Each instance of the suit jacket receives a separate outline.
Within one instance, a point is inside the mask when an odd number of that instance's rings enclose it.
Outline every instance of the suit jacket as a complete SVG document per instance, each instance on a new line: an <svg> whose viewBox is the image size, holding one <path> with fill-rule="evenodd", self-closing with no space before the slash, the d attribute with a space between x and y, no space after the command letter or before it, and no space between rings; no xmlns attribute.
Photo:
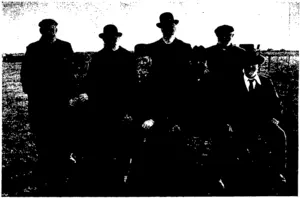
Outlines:
<svg viewBox="0 0 300 198"><path fill-rule="evenodd" d="M242 75L242 67L245 62L246 53L244 49L241 48L234 45L229 45L226 49L222 48L222 46L218 44L216 44L206 49L205 55L207 63L207 66L210 72L210 77L214 80L224 80L226 77L226 81L230 80L233 78L238 77L241 73Z"/></svg>
<svg viewBox="0 0 300 198"><path fill-rule="evenodd" d="M143 84L141 93L144 95L141 99L145 108L145 117L152 118L155 120L164 120L167 118L178 121L180 117L185 115L184 110L187 104L189 97L188 95L190 87L190 58L192 49L190 45L176 38L171 44L165 44L163 40L161 39L153 43L148 44L146 47L147 55L151 57L152 61L152 66L150 67L147 81Z"/></svg>
<svg viewBox="0 0 300 198"><path fill-rule="evenodd" d="M54 104L57 102L59 103L63 101L68 103L69 92L71 84L72 75L71 71L73 51L70 43L58 39L52 44L47 43L40 39L39 41L32 43L29 46L28 44L21 70L21 81L24 92L28 94L29 98L35 100L37 104L41 103L46 104L46 101L51 101L48 105Z"/></svg>
<svg viewBox="0 0 300 198"><path fill-rule="evenodd" d="M231 107L230 111L231 113L232 124L240 128L258 128L262 127L271 123L272 118L280 119L281 109L280 102L272 81L268 78L264 76L260 75L259 76L261 83L261 85L257 83L255 89L250 92L247 89L243 76L241 75L238 82L235 83L235 88L234 86L230 95Z"/></svg>
<svg viewBox="0 0 300 198"><path fill-rule="evenodd" d="M203 97L203 101L202 110L206 116L204 123L206 123L208 131L221 131L228 123L228 93L230 89L237 80L236 80L242 73L242 68L246 55L245 50L234 45L230 45L225 50L221 45L217 44L206 49L202 56L205 56L202 59L206 60L207 67L210 73L204 75L202 82ZM212 129L212 127L216 127L216 129Z"/></svg>
<svg viewBox="0 0 300 198"><path fill-rule="evenodd" d="M136 72L134 66L134 61L133 54L120 46L118 50L114 51L105 49L105 48L94 54L93 54L87 75L85 85L85 89L89 97L90 102L92 110L101 114L109 116L120 116L131 110L134 91L136 80Z"/></svg>

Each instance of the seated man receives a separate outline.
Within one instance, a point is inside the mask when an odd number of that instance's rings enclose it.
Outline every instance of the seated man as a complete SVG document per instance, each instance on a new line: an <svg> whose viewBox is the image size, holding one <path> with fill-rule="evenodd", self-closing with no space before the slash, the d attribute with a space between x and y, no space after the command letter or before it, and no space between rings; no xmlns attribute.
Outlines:
<svg viewBox="0 0 300 198"><path fill-rule="evenodd" d="M285 180L282 174L285 164L285 157L286 139L285 132L278 126L280 114L280 102L271 80L263 75L258 74L259 67L264 61L264 57L257 54L254 49L246 49L248 53L246 64L243 68L243 74L235 84L229 95L231 95L231 123L237 148L238 169L234 170L242 170L241 178L249 183L234 181L244 186L238 189L243 190L240 195L251 195L247 193L259 193L252 195L266 195L273 192L274 186L278 184L273 182ZM261 190L264 190L264 194Z"/></svg>

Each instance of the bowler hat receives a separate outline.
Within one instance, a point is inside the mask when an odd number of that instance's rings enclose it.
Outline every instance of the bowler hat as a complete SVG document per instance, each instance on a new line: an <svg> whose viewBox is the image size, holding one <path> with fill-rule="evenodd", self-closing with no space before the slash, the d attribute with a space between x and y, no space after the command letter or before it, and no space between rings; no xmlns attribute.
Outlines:
<svg viewBox="0 0 300 198"><path fill-rule="evenodd" d="M58 24L55 20L51 19L42 19L44 20L40 21L38 25L42 28L42 27L46 27L53 26L51 25L57 26Z"/></svg>
<svg viewBox="0 0 300 198"><path fill-rule="evenodd" d="M179 22L180 21L176 19L174 20L173 14L169 12L164 12L166 13L162 13L159 18L160 20L160 22L156 24L157 26L157 27L161 28L167 24L176 24L176 26Z"/></svg>
<svg viewBox="0 0 300 198"><path fill-rule="evenodd" d="M116 36L121 37L122 35L122 33L118 32L118 30L116 26L112 24L110 24L106 25L103 29L103 33L101 33L100 32L99 37L102 38L109 35L112 36Z"/></svg>
<svg viewBox="0 0 300 198"><path fill-rule="evenodd" d="M247 54L246 62L248 66L250 63L250 65L257 64L262 65L260 64L264 63L265 59L262 55L259 54L254 47L254 44L240 44L239 46L245 50Z"/></svg>
<svg viewBox="0 0 300 198"><path fill-rule="evenodd" d="M217 27L214 32L215 32L215 33L217 37L219 36L233 32L234 32L234 28L231 26L227 25L224 25Z"/></svg>

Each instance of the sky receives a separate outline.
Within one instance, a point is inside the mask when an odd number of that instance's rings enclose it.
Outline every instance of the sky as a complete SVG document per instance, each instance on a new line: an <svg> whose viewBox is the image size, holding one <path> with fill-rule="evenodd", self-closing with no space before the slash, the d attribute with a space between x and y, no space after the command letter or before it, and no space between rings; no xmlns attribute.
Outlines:
<svg viewBox="0 0 300 198"><path fill-rule="evenodd" d="M299 19L299 15L300 1L288 0L211 0L96 0L72 1L67 0L63 1L2 1L1 8L1 49L2 53L24 53L27 45L38 40L40 36L38 24L43 18L54 18L58 23L58 29L57 38L70 42L75 52L98 51L103 47L103 41L97 36L103 32L103 27L108 24L115 24L123 35L120 39L120 45L129 50L133 50L135 45L141 43L151 43L161 38L161 30L155 26L159 21L159 15L164 12L172 12L175 19L179 20L177 27L176 37L194 46L202 45L206 47L216 44L217 39L214 33L215 28L221 25L226 24L233 26L235 30L235 35L233 41L237 45L244 43L260 44L262 50L270 48L278 50L282 49L291 50L298 50L300 42Z"/></svg>

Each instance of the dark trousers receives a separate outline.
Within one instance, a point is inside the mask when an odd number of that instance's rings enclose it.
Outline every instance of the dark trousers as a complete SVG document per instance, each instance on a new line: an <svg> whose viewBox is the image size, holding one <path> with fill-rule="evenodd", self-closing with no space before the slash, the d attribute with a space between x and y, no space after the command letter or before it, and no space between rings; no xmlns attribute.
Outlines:
<svg viewBox="0 0 300 198"><path fill-rule="evenodd" d="M35 182L38 182L38 190L43 191L41 195L53 195L58 196L65 192L64 185L66 180L69 163L69 152L67 122L67 105L57 102L49 100L36 99L32 100L29 96L29 107L28 105L30 120L30 127L32 132L35 136L35 142L38 155L38 161L33 173Z"/></svg>
<svg viewBox="0 0 300 198"><path fill-rule="evenodd" d="M285 133L275 125L272 123L261 123L261 124L254 126L247 125L247 127L240 128L236 128L233 137L231 141L224 142L223 148L230 144L232 149L229 152L228 147L221 152L220 152L223 156L222 161L226 161L222 175L226 190L226 195L247 196L258 196L275 195L275 193L280 192L282 187L284 188L280 174L284 173L285 157L285 149L286 142Z"/></svg>

